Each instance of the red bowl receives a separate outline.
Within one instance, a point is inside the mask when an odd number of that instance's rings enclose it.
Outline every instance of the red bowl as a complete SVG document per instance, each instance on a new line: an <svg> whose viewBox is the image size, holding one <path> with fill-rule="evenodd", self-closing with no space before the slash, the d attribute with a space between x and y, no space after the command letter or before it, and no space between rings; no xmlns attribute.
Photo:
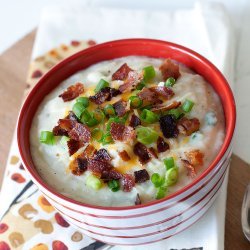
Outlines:
<svg viewBox="0 0 250 250"><path fill-rule="evenodd" d="M24 103L19 116L17 132L18 145L22 161L33 182L37 185L40 190L56 209L70 222L83 230L85 234L91 237L110 244L135 245L149 243L168 238L187 228L200 218L207 210L215 199L223 181L232 151L231 143L235 127L236 113L234 98L231 90L226 80L220 72L211 62L192 50L176 44L153 39L126 39L100 44L81 51L69 57L58 64L42 77L30 93ZM64 80L78 71L98 62L131 55L146 56L157 58L170 58L182 63L204 77L212 86L219 96L223 106L226 125L226 134L224 142L216 157L209 167L197 178L190 184L163 199L136 206L118 207L106 207L90 205L76 201L59 193L45 183L37 172L30 153L29 132L33 118L38 107L44 98L49 93Z"/></svg>

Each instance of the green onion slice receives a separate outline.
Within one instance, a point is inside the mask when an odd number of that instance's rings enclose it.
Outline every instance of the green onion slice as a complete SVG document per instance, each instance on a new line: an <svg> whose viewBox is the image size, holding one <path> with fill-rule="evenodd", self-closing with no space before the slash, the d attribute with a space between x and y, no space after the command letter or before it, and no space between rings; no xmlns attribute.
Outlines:
<svg viewBox="0 0 250 250"><path fill-rule="evenodd" d="M101 79L97 85L95 89L95 93L99 92L100 90L106 87L109 87L109 83L103 79Z"/></svg>
<svg viewBox="0 0 250 250"><path fill-rule="evenodd" d="M132 96L129 98L130 106L133 108L138 108L142 106L143 102L138 96Z"/></svg>
<svg viewBox="0 0 250 250"><path fill-rule="evenodd" d="M176 82L176 80L172 77L171 77L167 79L164 85L167 87L173 87Z"/></svg>
<svg viewBox="0 0 250 250"><path fill-rule="evenodd" d="M143 67L144 77L144 81L146 81L146 82L153 79L155 76L156 75L155 70L153 66L148 66L144 68Z"/></svg>
<svg viewBox="0 0 250 250"><path fill-rule="evenodd" d="M87 186L95 190L99 190L102 186L102 181L100 179L93 175L89 175L87 178L86 183Z"/></svg>
<svg viewBox="0 0 250 250"><path fill-rule="evenodd" d="M116 114L114 107L110 104L107 104L104 108L104 112L106 116L115 116Z"/></svg>
<svg viewBox="0 0 250 250"><path fill-rule="evenodd" d="M158 187L160 188L158 189L156 195L156 199L161 199L165 197L167 192L167 187L163 186L162 187Z"/></svg>
<svg viewBox="0 0 250 250"><path fill-rule="evenodd" d="M162 184L164 183L164 178L161 177L158 173L154 173L151 177L151 182L153 183L155 187L159 187L163 185Z"/></svg>
<svg viewBox="0 0 250 250"><path fill-rule="evenodd" d="M167 157L169 158L165 158L163 161L166 168L168 170L174 167L175 165L174 158L172 157Z"/></svg>
<svg viewBox="0 0 250 250"><path fill-rule="evenodd" d="M108 183L108 187L110 188L112 192L116 192L120 189L120 185L118 180L110 180Z"/></svg>
<svg viewBox="0 0 250 250"><path fill-rule="evenodd" d="M141 81L136 87L136 90L142 90L146 85L144 81L145 80Z"/></svg>
<svg viewBox="0 0 250 250"><path fill-rule="evenodd" d="M105 117L105 116L102 110L100 109L96 109L92 114L93 118L97 120L99 122L97 123L102 123Z"/></svg>
<svg viewBox="0 0 250 250"><path fill-rule="evenodd" d="M174 167L168 170L167 171L165 178L165 185L167 186L171 186L175 184L176 184L176 183L178 179L179 171L178 172L178 167Z"/></svg>
<svg viewBox="0 0 250 250"><path fill-rule="evenodd" d="M183 117L184 114L180 108L175 108L177 109L172 109L167 112L167 114L173 115L176 120L181 119L179 118Z"/></svg>
<svg viewBox="0 0 250 250"><path fill-rule="evenodd" d="M190 100L186 99L182 106L182 110L187 113L191 111L194 105L194 102Z"/></svg>
<svg viewBox="0 0 250 250"><path fill-rule="evenodd" d="M113 139L110 133L111 132L107 132L107 133L103 135L102 142L103 145L109 144L113 142Z"/></svg>
<svg viewBox="0 0 250 250"><path fill-rule="evenodd" d="M73 109L74 114L79 118L77 119L81 119L82 114L85 109L84 105L80 102L76 102L73 106L72 111Z"/></svg>
<svg viewBox="0 0 250 250"><path fill-rule="evenodd" d="M70 138L66 136L62 136L62 137L60 141L61 146L62 145L66 145L67 143L70 139Z"/></svg>
<svg viewBox="0 0 250 250"><path fill-rule="evenodd" d="M137 136L137 140L143 144L147 145L152 143L156 141L159 136L157 132L151 128L147 127L139 126L136 129Z"/></svg>
<svg viewBox="0 0 250 250"><path fill-rule="evenodd" d="M103 131L101 130L102 129L96 128L92 130L91 135L94 140L98 142L101 142L103 138Z"/></svg>
<svg viewBox="0 0 250 250"><path fill-rule="evenodd" d="M159 119L158 115L155 113L147 109L143 109L143 110L140 115L140 119L145 122L150 124L158 121Z"/></svg>
<svg viewBox="0 0 250 250"><path fill-rule="evenodd" d="M55 138L52 132L50 131L41 131L40 136L40 142L48 145L54 145L55 143Z"/></svg>
<svg viewBox="0 0 250 250"><path fill-rule="evenodd" d="M89 98L87 97L78 97L76 100L77 103L82 103L82 104L86 109L89 105Z"/></svg>

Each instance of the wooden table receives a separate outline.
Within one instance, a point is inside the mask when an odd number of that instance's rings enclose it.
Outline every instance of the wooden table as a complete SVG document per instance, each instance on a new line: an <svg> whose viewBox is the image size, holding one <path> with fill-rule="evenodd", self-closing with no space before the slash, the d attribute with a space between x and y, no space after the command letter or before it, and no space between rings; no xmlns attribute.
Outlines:
<svg viewBox="0 0 250 250"><path fill-rule="evenodd" d="M0 115L1 119L0 128L1 133L0 148L0 184L2 178L7 159L8 153L20 106L26 82L25 81L29 63L31 51L35 36L35 30L18 42L0 56ZM225 250L246 250L250 249L250 243L245 239L241 229L241 206L245 188L250 180L250 166L238 157L233 154L229 176L229 180L227 202L226 216L225 237Z"/></svg>

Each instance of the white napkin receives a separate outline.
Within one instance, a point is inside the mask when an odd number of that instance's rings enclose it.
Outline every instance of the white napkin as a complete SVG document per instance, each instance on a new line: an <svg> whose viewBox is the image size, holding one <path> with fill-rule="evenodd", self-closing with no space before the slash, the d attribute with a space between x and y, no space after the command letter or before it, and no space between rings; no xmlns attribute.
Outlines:
<svg viewBox="0 0 250 250"><path fill-rule="evenodd" d="M144 10L137 10L128 8L124 9L111 8L110 0L105 2L109 2L109 8L99 8L94 4L82 4L74 5L52 6L48 7L43 11L33 51L32 57L34 58L57 46L62 43L66 44L72 40L82 40L93 39L99 43L111 40L125 38L153 38L166 40L184 45L198 52L206 57L214 63L226 76L229 81L233 79L234 44L230 21L224 9L221 5L215 4L204 5L199 3L192 9L170 11L166 9L156 10L152 11L149 4ZM221 191L217 200L201 220L185 231L169 239L160 242L145 246L135 247L123 247L117 246L111 248L113 249L165 249L202 248L205 250L219 250L224 249L224 232L225 210L227 183L227 175Z"/></svg>

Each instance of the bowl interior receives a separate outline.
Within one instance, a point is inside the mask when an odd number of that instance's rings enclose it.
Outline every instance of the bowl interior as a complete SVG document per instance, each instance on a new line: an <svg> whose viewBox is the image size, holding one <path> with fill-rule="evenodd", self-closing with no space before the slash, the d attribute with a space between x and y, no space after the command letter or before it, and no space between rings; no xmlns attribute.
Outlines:
<svg viewBox="0 0 250 250"><path fill-rule="evenodd" d="M87 205L83 203L74 201L73 199L67 198L57 193L46 186L36 171L30 152L29 131L31 126L32 120L39 105L46 95L64 80L78 71L98 62L131 55L146 56L158 58L171 58L184 64L205 78L213 87L219 96L223 106L225 116L226 128L226 136L220 151L210 166L196 179L192 183L167 197L164 199L168 199L192 186L214 168L229 146L233 135L235 125L236 115L234 99L231 90L223 76L216 67L203 57L197 53L186 48L172 43L157 40L145 39L127 39L125 40L120 40L97 45L79 52L59 63L40 79L28 96L23 106L19 116L17 133L19 150L23 163L34 179L40 183L53 193L61 197L78 204ZM142 205L149 205L154 202L150 202ZM131 208L136 207L131 205Z"/></svg>

